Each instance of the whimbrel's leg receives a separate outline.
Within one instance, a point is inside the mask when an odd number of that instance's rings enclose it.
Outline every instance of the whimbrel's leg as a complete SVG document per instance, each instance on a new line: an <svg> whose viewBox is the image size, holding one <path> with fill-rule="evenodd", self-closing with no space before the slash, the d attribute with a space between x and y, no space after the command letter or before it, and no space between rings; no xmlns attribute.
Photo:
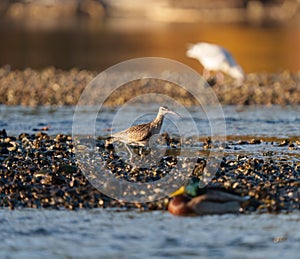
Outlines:
<svg viewBox="0 0 300 259"><path fill-rule="evenodd" d="M133 154L129 146L125 143L124 144L124 145L128 151L129 155L129 161L132 162Z"/></svg>
<svg viewBox="0 0 300 259"><path fill-rule="evenodd" d="M128 161L131 166L132 166L131 171L134 171L137 167L133 160L133 151L131 151L130 147L126 144L124 143L125 146L129 153L130 154L129 159Z"/></svg>

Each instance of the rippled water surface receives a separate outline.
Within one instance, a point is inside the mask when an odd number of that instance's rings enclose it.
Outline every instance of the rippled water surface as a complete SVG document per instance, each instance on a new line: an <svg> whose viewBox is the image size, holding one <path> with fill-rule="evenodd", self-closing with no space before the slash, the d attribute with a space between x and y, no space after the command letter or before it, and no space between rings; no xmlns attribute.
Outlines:
<svg viewBox="0 0 300 259"><path fill-rule="evenodd" d="M132 211L123 212L112 210L98 210L60 211L27 209L10 211L6 209L0 209L0 258L139 258L183 258L187 257L200 258L298 258L300 251L300 213L274 215L266 214L209 216L201 217L176 217L164 211L148 212L144 213ZM242 107L229 106L223 107L224 115L212 113L217 125L225 122L227 136L250 136L282 137L299 136L300 122L300 107ZM33 108L0 106L1 119L0 128L5 128L9 135L17 135L22 132L35 133L43 127L49 126L48 134L53 135L60 133L72 134L73 113L76 107L41 107ZM98 115L96 123L97 135L107 135L112 126L114 131L121 130L125 123L139 123L151 120L157 111L157 106L127 106L126 116L116 117L117 109L105 108ZM209 136L211 132L210 124L206 115L197 107L193 107L189 111L195 123L200 136ZM236 149L232 148L229 152L252 152L256 155L261 152L273 148L266 143L259 145L247 145ZM174 125L179 121L169 116L163 130L174 131ZM88 107L81 113L82 118L99 113L96 107ZM296 156L300 159L296 149L289 155L286 148L277 155ZM193 133L187 126L183 134L188 136ZM184 125L188 125L188 118L180 119ZM116 123L113 118L118 118Z"/></svg>
<svg viewBox="0 0 300 259"><path fill-rule="evenodd" d="M135 212L120 212L99 210L65 211L53 211L28 209L19 211L12 211L0 209L0 258L7 258L139 258L184 258L188 257L199 258L298 258L299 254L300 232L300 213L284 215L235 215L192 217L175 217L165 212L158 211L145 213Z"/></svg>
<svg viewBox="0 0 300 259"><path fill-rule="evenodd" d="M221 132L231 136L241 136L245 135L286 137L299 135L300 123L300 106L290 107L271 106L247 107L225 106L223 109L224 114L218 114L215 108L210 109L213 116L209 119L199 107L193 107L186 111L177 110L179 113L191 115L191 119L185 116L180 120L168 115L163 130L170 132L174 131L173 122L181 123L181 133L185 136L194 135L195 131L191 131L191 128L186 126L191 120L195 121L197 128L197 133L201 136L211 136L211 125L209 120L211 119L216 123L212 125L226 125L226 132ZM75 111L75 107L35 107L35 108L16 106L17 107L5 106L0 106L0 128L6 128L9 134L17 135L23 132L33 133L46 126L49 126L48 134L53 135L60 133L71 134L72 130L73 116ZM98 113L99 108L95 107L87 107L82 111L80 115L83 119L89 116L98 114L96 125L96 135L106 135L110 130L119 131L128 127L133 123L137 124L147 122L152 120L157 112L159 106L149 105L140 105L138 106L128 106L124 112L120 115L118 109L107 108L103 109ZM87 129L87 124L82 126Z"/></svg>

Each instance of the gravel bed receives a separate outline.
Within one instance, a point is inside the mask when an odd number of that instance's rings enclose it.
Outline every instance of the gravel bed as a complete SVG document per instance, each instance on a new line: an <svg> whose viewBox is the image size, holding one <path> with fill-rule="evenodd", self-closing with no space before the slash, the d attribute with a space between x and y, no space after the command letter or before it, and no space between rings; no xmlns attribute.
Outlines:
<svg viewBox="0 0 300 259"><path fill-rule="evenodd" d="M43 132L32 134L23 133L18 136L8 136L4 129L0 133L0 207L19 208L27 207L36 208L49 208L54 209L65 208L69 209L90 208L137 208L142 210L165 209L169 198L144 204L137 203L133 204L121 202L108 197L93 187L81 171L74 152L75 147L71 136L61 134L50 136ZM221 146L226 150L218 170L208 187L218 188L237 193L243 196L247 195L251 196L253 201L245 211L267 212L292 211L299 210L300 188L300 156L293 156L289 159L274 155L278 149L281 153L291 150L296 154L300 148L300 142L295 138L285 140L253 139L230 139L227 144ZM181 147L176 140L168 145L167 153L162 159L160 164L156 167L150 167L146 169L133 168L127 163L120 159L113 149L104 147L104 139L99 137L96 142L99 153L107 159L107 166L116 177L130 182L152 182L166 176L169 170L176 165L178 159L178 151ZM194 170L191 176L196 177L201 177L206 167L206 158L201 154L218 147L208 141L199 139L198 159ZM243 152L234 153L238 145L254 145L258 146L267 144L272 145L274 151L259 155L255 154L250 155Z"/></svg>
<svg viewBox="0 0 300 259"><path fill-rule="evenodd" d="M47 105L76 105L82 92L89 83L98 73L94 71L90 71L74 69L65 71L51 67L40 70L27 69L23 70L10 70L10 66L5 66L0 69L0 104L11 105L24 105L28 106ZM281 74L248 74L244 83L238 86L232 79L226 77L222 83L213 84L214 79L210 80L212 85L212 89L218 97L220 103L224 105L269 105L273 104L282 105L300 105L300 72L296 73L292 73L284 70ZM110 106L121 105L125 103L136 96L151 92L165 94L185 105L198 105L197 101L188 93L183 89L167 82L150 79L145 79L132 82L121 87L115 93L107 93L105 88L101 94L111 94L105 104ZM91 97L90 104L97 104L97 95ZM154 100L145 98L144 102L151 102ZM116 74L116 77L123 76Z"/></svg>

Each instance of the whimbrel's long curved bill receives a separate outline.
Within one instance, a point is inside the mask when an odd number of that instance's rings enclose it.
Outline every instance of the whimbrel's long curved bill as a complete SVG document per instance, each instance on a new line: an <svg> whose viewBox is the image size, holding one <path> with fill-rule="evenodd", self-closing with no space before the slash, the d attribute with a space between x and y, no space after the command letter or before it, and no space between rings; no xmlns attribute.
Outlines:
<svg viewBox="0 0 300 259"><path fill-rule="evenodd" d="M168 114L172 114L178 116L176 117L182 118L182 116L176 112L170 110L169 109Z"/></svg>

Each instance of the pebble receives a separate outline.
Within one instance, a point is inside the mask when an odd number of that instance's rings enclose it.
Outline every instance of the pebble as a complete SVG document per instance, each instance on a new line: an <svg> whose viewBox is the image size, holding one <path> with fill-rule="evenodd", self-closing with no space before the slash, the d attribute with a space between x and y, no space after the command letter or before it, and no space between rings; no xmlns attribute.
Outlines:
<svg viewBox="0 0 300 259"><path fill-rule="evenodd" d="M8 135L3 129L0 133L0 207L19 208L29 207L34 208L68 209L120 207L129 209L136 208L143 210L166 209L166 199L144 204L126 204L108 197L95 188L82 173L74 152L75 150L71 136L60 134L53 136L40 132L33 134L23 133L16 137ZM225 153L218 169L208 186L224 188L244 196L250 196L257 202L246 207L245 211L267 212L292 211L299 210L300 166L300 157L292 157L288 159L280 156L283 149L289 150L291 146L295 149L299 149L298 144L294 138L284 140L272 140L273 152L257 155L244 154L240 151L234 151L231 147ZM116 178L122 179L131 182L151 183L165 177L172 169L176 169L175 177L182 177L185 170L190 167L191 161L186 157L180 171L177 167L181 158L178 155L178 148L187 143L163 136L168 142L167 154L161 158L160 162L156 164L151 161L151 156L143 156L148 168L135 168L115 154L113 149L104 148L102 137L96 140L98 150L106 160L107 165ZM207 172L207 162L203 152L198 152L196 163L191 177L203 178L203 172ZM266 144L269 140L259 140L250 138L245 140L231 140L227 146L254 144L259 146ZM199 145L199 151L211 148L219 148L209 139L203 139ZM97 160L88 158L86 166L92 165ZM84 144L79 144L78 149L84 150ZM150 150L136 150L142 154ZM282 151L275 153L276 148Z"/></svg>
<svg viewBox="0 0 300 259"><path fill-rule="evenodd" d="M7 67L0 67L0 103L8 105L24 105L28 106L47 105L76 105L83 91L92 79L97 76L98 72L83 70L73 69L65 71L51 67L45 68L41 70L28 69L22 70L11 70L7 71ZM272 74L260 73L252 74L248 74L243 85L237 87L232 79L225 76L224 82L214 84L212 88L222 105L300 105L300 93L299 89L300 77L300 72L295 72L283 71L282 73ZM170 83L160 82L154 79L147 79L133 82L112 94L105 104L109 106L122 105L131 99L135 96L140 96L149 92L149 85L151 85L151 92L166 94L170 97L180 101L181 104L189 106L198 104L195 98L191 98L191 95L181 87L176 87ZM97 99L97 95L90 97L90 104L98 104ZM35 129L36 130L48 130L47 124ZM103 95L108 95L112 93L107 89L103 89ZM153 102L153 96L148 101L146 97L143 101Z"/></svg>

